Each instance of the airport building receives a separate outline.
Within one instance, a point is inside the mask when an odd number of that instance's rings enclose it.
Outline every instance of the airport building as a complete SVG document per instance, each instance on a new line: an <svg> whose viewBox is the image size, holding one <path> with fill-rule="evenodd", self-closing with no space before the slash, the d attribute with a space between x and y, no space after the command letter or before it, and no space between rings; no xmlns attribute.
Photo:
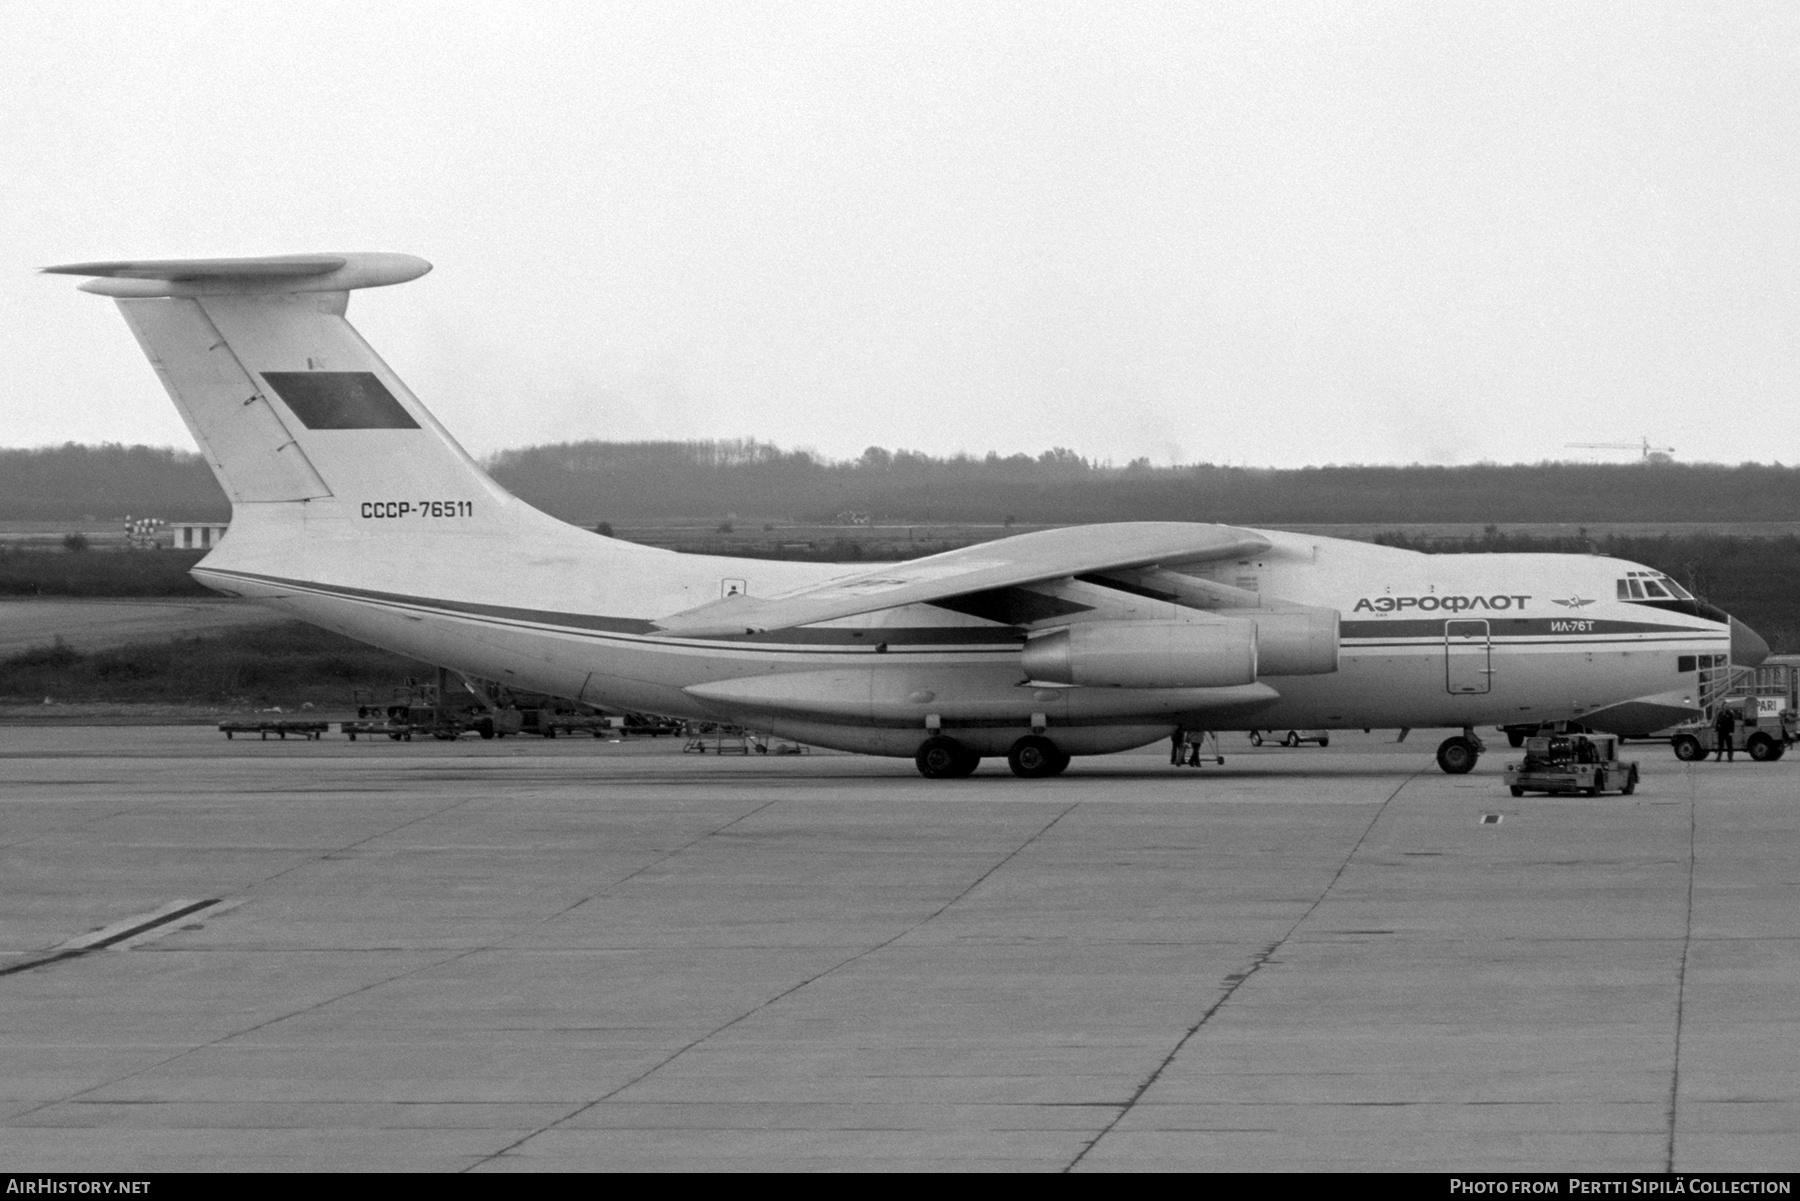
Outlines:
<svg viewBox="0 0 1800 1201"><path fill-rule="evenodd" d="M168 526L172 539L171 545L177 549L210 549L222 539L228 527L228 523L218 522L175 522Z"/></svg>

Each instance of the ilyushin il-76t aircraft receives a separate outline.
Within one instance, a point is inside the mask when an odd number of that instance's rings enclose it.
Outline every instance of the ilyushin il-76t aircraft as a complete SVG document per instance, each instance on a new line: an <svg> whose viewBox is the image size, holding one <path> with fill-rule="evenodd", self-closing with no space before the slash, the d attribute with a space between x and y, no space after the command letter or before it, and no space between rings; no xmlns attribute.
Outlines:
<svg viewBox="0 0 1800 1201"><path fill-rule="evenodd" d="M1046 529L896 564L821 565L681 554L603 537L536 511L491 480L344 318L350 291L417 279L431 264L399 254L323 254L259 258L94 262L46 269L89 278L82 289L114 298L234 507L228 534L192 572L206 586L462 674L618 710L727 723L817 746L912 759L927 778L967 777L983 757L1004 756L1018 776L1056 776L1075 757L1119 752L1189 731L1360 728L1461 728L1437 750L1445 772L1470 771L1482 749L1475 727L1569 721L1600 728L1650 730L1696 715L1701 671L1761 660L1768 647L1748 628L1652 569L1592 554L1431 555L1324 537L1203 523L1139 522Z"/></svg>

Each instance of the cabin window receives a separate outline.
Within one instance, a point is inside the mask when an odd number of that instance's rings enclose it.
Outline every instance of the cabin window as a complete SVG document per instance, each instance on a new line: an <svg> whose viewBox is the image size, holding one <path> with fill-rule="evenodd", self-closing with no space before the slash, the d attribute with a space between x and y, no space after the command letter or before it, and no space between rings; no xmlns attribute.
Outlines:
<svg viewBox="0 0 1800 1201"><path fill-rule="evenodd" d="M1646 580L1643 585L1648 597L1658 599L1672 599L1669 593L1655 580Z"/></svg>
<svg viewBox="0 0 1800 1201"><path fill-rule="evenodd" d="M1690 655L1683 655L1678 657L1678 673L1684 674L1697 670L1697 663L1696 656Z"/></svg>
<svg viewBox="0 0 1800 1201"><path fill-rule="evenodd" d="M1621 579L1616 582L1617 599L1622 600L1630 600L1630 595L1627 580Z"/></svg>
<svg viewBox="0 0 1800 1201"><path fill-rule="evenodd" d="M1628 582L1632 598L1637 600L1646 599L1641 582L1635 579L1628 580Z"/></svg>

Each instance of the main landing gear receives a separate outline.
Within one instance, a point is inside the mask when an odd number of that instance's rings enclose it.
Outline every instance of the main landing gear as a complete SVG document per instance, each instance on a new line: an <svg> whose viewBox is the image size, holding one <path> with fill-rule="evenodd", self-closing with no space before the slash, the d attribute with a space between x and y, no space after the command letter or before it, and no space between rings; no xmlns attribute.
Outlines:
<svg viewBox="0 0 1800 1201"><path fill-rule="evenodd" d="M1041 778L1058 775L1069 765L1070 756L1062 752L1048 739L1034 734L1019 739L1008 752L1008 766L1015 775L1022 778Z"/></svg>
<svg viewBox="0 0 1800 1201"><path fill-rule="evenodd" d="M980 761L980 756L970 751L954 739L940 735L926 739L916 752L915 761L920 774L930 779L946 779L967 777L975 771Z"/></svg>
<svg viewBox="0 0 1800 1201"><path fill-rule="evenodd" d="M920 774L930 779L950 779L966 777L974 773L981 757L953 738L943 735L935 735L922 742L914 758ZM1070 756L1062 751L1049 739L1035 734L1018 739L1009 750L1007 758L1009 767L1016 776L1029 779L1050 777L1062 773L1070 764Z"/></svg>
<svg viewBox="0 0 1800 1201"><path fill-rule="evenodd" d="M1470 727L1465 727L1463 734L1446 739L1440 745L1436 754L1437 763L1445 774L1465 774L1472 771L1485 746Z"/></svg>

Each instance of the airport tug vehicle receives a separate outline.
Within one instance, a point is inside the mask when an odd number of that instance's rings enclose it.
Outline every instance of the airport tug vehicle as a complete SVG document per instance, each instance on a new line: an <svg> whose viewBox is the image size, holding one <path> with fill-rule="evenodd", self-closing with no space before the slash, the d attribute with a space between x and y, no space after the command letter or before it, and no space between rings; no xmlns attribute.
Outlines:
<svg viewBox="0 0 1800 1201"><path fill-rule="evenodd" d="M1734 712L1734 728L1731 735L1732 751L1746 751L1752 760L1762 762L1779 760L1800 737L1800 723L1794 710L1759 703L1763 697L1732 697L1721 704ZM1670 741L1676 758L1690 762L1700 760L1719 750L1720 736L1713 723L1703 721L1680 725L1673 729Z"/></svg>
<svg viewBox="0 0 1800 1201"><path fill-rule="evenodd" d="M1531 791L1558 795L1584 793L1591 796L1610 790L1627 796L1634 792L1639 778L1637 762L1618 759L1618 738L1609 734L1542 734L1526 738L1524 760L1506 766L1503 778L1515 798Z"/></svg>

